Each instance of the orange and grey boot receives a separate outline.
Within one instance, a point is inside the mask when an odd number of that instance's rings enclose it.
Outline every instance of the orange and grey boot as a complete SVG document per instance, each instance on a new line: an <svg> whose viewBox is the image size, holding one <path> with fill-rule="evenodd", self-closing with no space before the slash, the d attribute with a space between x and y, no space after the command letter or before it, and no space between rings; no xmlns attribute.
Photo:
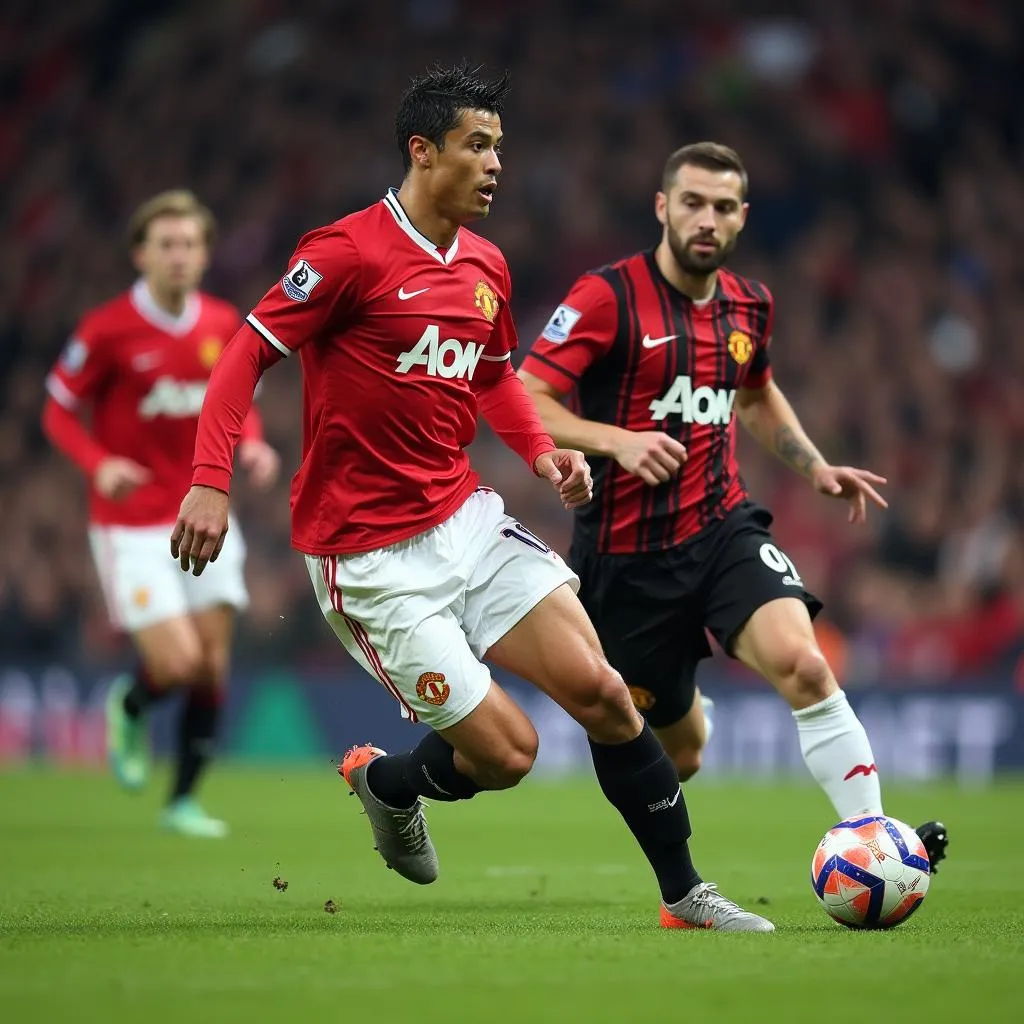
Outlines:
<svg viewBox="0 0 1024 1024"><path fill-rule="evenodd" d="M419 884L428 884L436 880L439 872L437 855L428 832L423 802L419 797L411 808L394 808L380 801L369 788L366 776L369 765L378 757L385 756L386 752L371 745L352 747L345 755L337 770L362 803L372 830L375 846L388 867L409 880Z"/></svg>

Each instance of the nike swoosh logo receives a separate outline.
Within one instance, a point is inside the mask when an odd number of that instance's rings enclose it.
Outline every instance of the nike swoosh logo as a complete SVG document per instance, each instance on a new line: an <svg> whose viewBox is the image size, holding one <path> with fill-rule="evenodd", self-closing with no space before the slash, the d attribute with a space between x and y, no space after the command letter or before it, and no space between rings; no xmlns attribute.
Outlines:
<svg viewBox="0 0 1024 1024"><path fill-rule="evenodd" d="M676 794L672 799L668 801L668 806L671 807L675 805L678 801L681 795L681 789L676 792Z"/></svg>
<svg viewBox="0 0 1024 1024"><path fill-rule="evenodd" d="M422 294L430 290L429 287L407 293L402 286L398 292L398 296L399 300L405 301Z"/></svg>
<svg viewBox="0 0 1024 1024"><path fill-rule="evenodd" d="M648 334L643 338L642 343L643 347L649 349L657 347L670 341L675 339L679 336L675 334L657 338L651 338Z"/></svg>

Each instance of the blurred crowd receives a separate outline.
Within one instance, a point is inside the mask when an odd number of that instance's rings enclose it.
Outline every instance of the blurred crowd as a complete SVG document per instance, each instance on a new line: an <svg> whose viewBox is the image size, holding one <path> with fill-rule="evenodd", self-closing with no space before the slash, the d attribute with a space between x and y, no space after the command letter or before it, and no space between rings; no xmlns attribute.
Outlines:
<svg viewBox="0 0 1024 1024"><path fill-rule="evenodd" d="M1024 638L1024 460L1015 454L1024 434L1024 202L1024 8L1008 0L800 0L782 5L746 0L553 0L549 2L441 0L237 0L233 3L8 0L0 24L0 76L7 101L0 111L0 523L0 649L6 658L118 658L125 647L108 629L86 543L81 480L44 444L38 425L45 374L82 311L131 284L123 227L133 206L161 188L188 186L216 211L221 230L207 287L247 309L280 273L300 233L372 202L401 177L392 113L407 78L430 62L467 58L492 70L512 68L514 89L505 117L504 173L493 214L481 230L503 248L512 271L522 349L527 347L577 273L658 241L652 206L664 158L676 146L708 137L737 147L749 168L751 212L733 266L771 286L777 303L773 359L777 378L827 457L884 473L891 510L855 530L840 508L746 441L740 458L752 493L775 510L778 540L828 605L821 635L848 681L936 680L1014 669ZM324 661L341 656L315 605L302 559L288 549L287 482L259 503L242 482L235 501L249 541L252 608L240 630L239 657ZM485 433L474 447L479 471L530 526L564 550L571 524L541 483ZM268 435L294 469L300 442L297 366L270 372L260 400Z"/></svg>

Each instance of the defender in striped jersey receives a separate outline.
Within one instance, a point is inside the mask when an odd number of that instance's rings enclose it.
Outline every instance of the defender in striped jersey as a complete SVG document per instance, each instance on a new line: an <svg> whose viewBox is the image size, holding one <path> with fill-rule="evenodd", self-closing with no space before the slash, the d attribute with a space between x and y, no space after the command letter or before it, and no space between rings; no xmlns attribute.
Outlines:
<svg viewBox="0 0 1024 1024"><path fill-rule="evenodd" d="M578 510L570 559L581 580L580 596L609 658L629 684L636 704L655 730L684 781L698 770L709 727L696 685L696 665L711 654L706 628L727 652L769 680L793 708L805 762L841 817L883 813L878 773L868 738L816 643L811 620L823 606L805 587L797 569L769 532L772 515L749 499L735 457L736 418L770 451L807 478L816 492L850 502L850 522L864 522L868 502L887 507L876 486L887 481L863 469L830 465L811 443L773 377L769 358L774 302L767 287L723 268L747 219L747 174L737 153L717 143L697 143L675 151L666 163L654 210L664 230L658 247L581 276L555 311L519 371L556 443L593 455L594 502ZM934 821L920 830L933 864L945 854L945 828ZM573 392L579 415L561 404Z"/></svg>

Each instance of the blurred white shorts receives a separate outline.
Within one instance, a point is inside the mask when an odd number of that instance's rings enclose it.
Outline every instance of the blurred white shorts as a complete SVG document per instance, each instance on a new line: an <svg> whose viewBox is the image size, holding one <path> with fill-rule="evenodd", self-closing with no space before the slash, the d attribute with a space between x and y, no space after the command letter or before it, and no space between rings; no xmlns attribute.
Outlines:
<svg viewBox="0 0 1024 1024"><path fill-rule="evenodd" d="M197 577L183 571L170 552L171 525L136 527L91 525L89 530L90 545L112 624L127 632L133 632L173 618L221 605L241 610L248 606L248 595L244 578L245 544L237 522L232 516L220 556Z"/></svg>
<svg viewBox="0 0 1024 1024"><path fill-rule="evenodd" d="M306 556L307 566L323 614L349 653L398 700L403 716L441 730L459 723L486 697L491 674L481 661L486 651L550 593L566 582L578 591L579 580L562 558L505 512L502 498L483 487L474 492L452 517L422 534L371 552L337 556Z"/></svg>

